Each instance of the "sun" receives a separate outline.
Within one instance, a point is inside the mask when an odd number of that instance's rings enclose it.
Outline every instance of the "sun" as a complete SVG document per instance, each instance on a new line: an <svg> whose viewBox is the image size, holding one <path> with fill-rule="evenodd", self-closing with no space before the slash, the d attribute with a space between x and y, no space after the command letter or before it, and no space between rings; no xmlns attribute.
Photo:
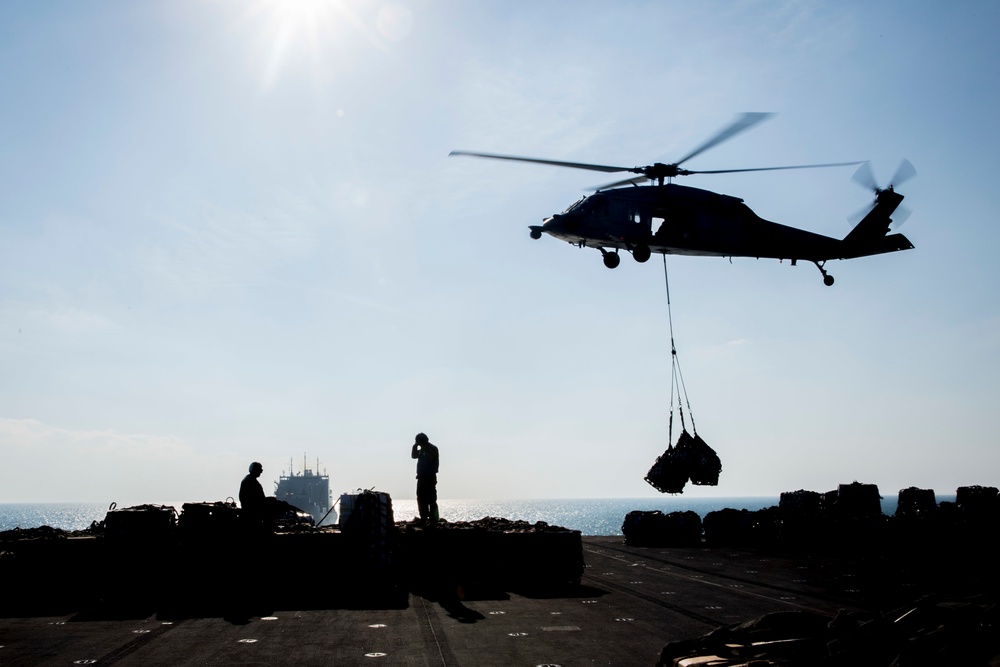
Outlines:
<svg viewBox="0 0 1000 667"><path fill-rule="evenodd" d="M357 11L364 8L364 4L348 0L255 0L246 11L246 18L262 27L261 51L263 59L261 83L264 90L272 89L280 78L283 71L292 68L300 61L308 61L316 78L321 81L331 62L331 52L345 49L344 45L355 41L358 36L375 48L385 52L389 43L401 40L410 30L412 16L406 7L396 4L381 7L373 17L365 17Z"/></svg>

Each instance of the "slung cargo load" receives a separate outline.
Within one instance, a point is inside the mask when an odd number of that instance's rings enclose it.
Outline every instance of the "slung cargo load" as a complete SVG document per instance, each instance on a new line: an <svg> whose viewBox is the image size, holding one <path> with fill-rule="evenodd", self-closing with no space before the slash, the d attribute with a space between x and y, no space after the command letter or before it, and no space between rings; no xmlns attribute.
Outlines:
<svg viewBox="0 0 1000 667"><path fill-rule="evenodd" d="M667 310L670 334L671 370L671 385L669 411L668 444L672 439L672 434L675 399L682 431L675 445L668 445L667 449L654 463L644 479L661 493L681 493L688 480L697 485L717 486L722 467L721 460L714 450L698 435L675 344L667 266L664 258L664 277L666 290ZM694 436L687 432L684 409L686 405Z"/></svg>
<svg viewBox="0 0 1000 667"><path fill-rule="evenodd" d="M698 434L692 436L684 429L675 444L671 445L654 463L644 479L661 493L681 493L688 480L697 485L717 485L722 467L718 456Z"/></svg>

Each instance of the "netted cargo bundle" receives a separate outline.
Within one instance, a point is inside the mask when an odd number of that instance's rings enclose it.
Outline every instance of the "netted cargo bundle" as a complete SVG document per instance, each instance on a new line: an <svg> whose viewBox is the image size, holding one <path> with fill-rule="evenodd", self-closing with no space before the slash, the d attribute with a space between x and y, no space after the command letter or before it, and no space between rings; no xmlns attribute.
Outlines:
<svg viewBox="0 0 1000 667"><path fill-rule="evenodd" d="M342 525L343 532L355 541L363 564L378 571L388 570L391 566L392 539L396 532L391 498L388 493L369 490L363 490L353 498L351 512Z"/></svg>
<svg viewBox="0 0 1000 667"><path fill-rule="evenodd" d="M556 525L551 525L544 521L531 522L523 520L513 520L501 517L486 516L475 520L450 522L445 519L440 519L435 526L440 531L457 531L482 530L490 532L507 533L575 532L580 532ZM422 525L419 519L415 519L397 523L397 527L407 531Z"/></svg>
<svg viewBox="0 0 1000 667"><path fill-rule="evenodd" d="M956 490L956 504L964 518L977 520L990 518L995 519L1000 513L1000 498L997 487L973 485L960 487Z"/></svg>
<svg viewBox="0 0 1000 667"><path fill-rule="evenodd" d="M42 526L27 528L23 529L19 527L4 531L0 531L0 543L7 543L31 540L64 540L69 536L77 534L88 534L83 531L68 531L58 528L42 525Z"/></svg>
<svg viewBox="0 0 1000 667"><path fill-rule="evenodd" d="M696 434L692 437L685 429L679 437L675 446L671 446L656 460L644 479L661 493L681 493L688 479L695 485L717 485L722 463L715 452Z"/></svg>
<svg viewBox="0 0 1000 667"><path fill-rule="evenodd" d="M712 546L727 545L737 546L751 543L755 520L755 514L746 509L722 508L724 509L708 512L703 521L703 530L705 541Z"/></svg>
<svg viewBox="0 0 1000 667"><path fill-rule="evenodd" d="M934 512L937 506L935 493L933 489L922 489L915 487L910 487L899 490L898 494L897 508L895 512L895 516L923 516Z"/></svg>
<svg viewBox="0 0 1000 667"><path fill-rule="evenodd" d="M779 501L780 514L783 520L811 519L822 515L822 496L817 491L801 490L781 493Z"/></svg>
<svg viewBox="0 0 1000 667"><path fill-rule="evenodd" d="M686 466L682 462L683 454L679 454L671 444L662 456L658 457L644 479L652 486L662 493L681 493L688 480L688 474Z"/></svg>
<svg viewBox="0 0 1000 667"><path fill-rule="evenodd" d="M622 525L622 531L626 544L632 546L663 547L683 547L696 546L701 543L702 525L700 516L692 511L675 512L664 514L658 510L648 511L633 510L627 514Z"/></svg>
<svg viewBox="0 0 1000 667"><path fill-rule="evenodd" d="M307 512L285 501L272 497L267 497L265 504L265 513L275 532L311 532L315 527L315 519Z"/></svg>
<svg viewBox="0 0 1000 667"><path fill-rule="evenodd" d="M183 540L224 540L229 539L239 531L239 513L235 501L228 501L184 503L178 521L178 530Z"/></svg>
<svg viewBox="0 0 1000 667"><path fill-rule="evenodd" d="M689 450L689 472L691 482L696 485L707 485L714 486L718 485L719 476L722 468L720 459L714 450L713 451L696 432L691 441L687 446Z"/></svg>
<svg viewBox="0 0 1000 667"><path fill-rule="evenodd" d="M164 542L172 540L177 523L177 511L173 506L146 504L117 510L113 502L104 520L105 538L114 543L131 543Z"/></svg>
<svg viewBox="0 0 1000 667"><path fill-rule="evenodd" d="M850 484L842 484L838 486L837 498L834 504L835 515L839 518L858 518L877 517L882 515L881 506L881 497L877 485L860 483L856 481Z"/></svg>

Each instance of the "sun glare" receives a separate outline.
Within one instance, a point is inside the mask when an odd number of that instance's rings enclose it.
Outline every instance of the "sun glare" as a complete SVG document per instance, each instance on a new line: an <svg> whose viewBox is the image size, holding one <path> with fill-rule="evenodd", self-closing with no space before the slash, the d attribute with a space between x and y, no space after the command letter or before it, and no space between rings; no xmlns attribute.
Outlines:
<svg viewBox="0 0 1000 667"><path fill-rule="evenodd" d="M246 18L262 24L265 32L263 47L266 51L262 75L262 88L268 90L276 84L283 71L299 59L308 58L315 78L320 81L326 78L324 74L330 65L329 51L343 48L350 38L360 36L377 49L385 51L389 43L399 41L407 35L412 25L412 15L405 6L394 4L383 6L371 17L364 16L358 11L364 9L364 4L350 0L256 0L247 11Z"/></svg>

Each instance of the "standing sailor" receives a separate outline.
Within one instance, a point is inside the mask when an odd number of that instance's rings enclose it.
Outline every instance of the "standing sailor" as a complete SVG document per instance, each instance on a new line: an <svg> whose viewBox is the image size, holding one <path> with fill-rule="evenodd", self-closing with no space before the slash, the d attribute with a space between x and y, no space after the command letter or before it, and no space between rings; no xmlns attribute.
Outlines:
<svg viewBox="0 0 1000 667"><path fill-rule="evenodd" d="M437 501L436 478L439 468L439 455L438 448L429 442L428 437L423 433L417 433L411 452L411 457L417 460L416 472L417 486L416 490L418 509L421 521L426 526L432 526L437 522L439 515Z"/></svg>
<svg viewBox="0 0 1000 667"><path fill-rule="evenodd" d="M248 473L241 482L239 497L241 508L241 515L245 524L252 529L258 528L264 523L265 507L265 495L262 487L258 480L263 470L262 464L255 461L250 464Z"/></svg>

